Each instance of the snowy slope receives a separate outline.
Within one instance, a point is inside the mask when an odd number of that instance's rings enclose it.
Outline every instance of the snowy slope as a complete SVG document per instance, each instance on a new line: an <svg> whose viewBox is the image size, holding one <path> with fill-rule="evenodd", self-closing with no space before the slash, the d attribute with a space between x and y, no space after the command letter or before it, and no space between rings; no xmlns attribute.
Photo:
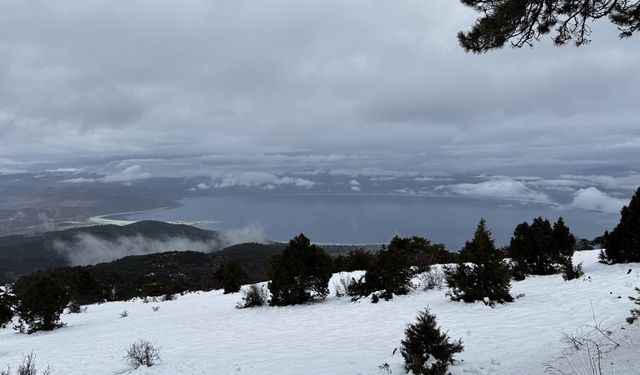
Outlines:
<svg viewBox="0 0 640 375"><path fill-rule="evenodd" d="M593 322L593 312L602 326L610 327L617 339L637 346L625 345L613 353L607 365L616 374L640 374L640 329L623 323L632 305L626 296L633 295L633 286L640 286L640 263L608 266L597 263L597 251L576 253L575 262L584 262L585 278L566 282L558 275L530 278L512 285L512 295L525 294L512 303L490 308L481 303L471 304L450 301L445 295L445 290L415 291L409 295L396 297L392 301L373 304L366 300L354 303L347 297L339 298L332 295L322 303L289 307L267 307L239 310L234 307L241 298L241 294L223 295L221 291L184 295L173 301L146 304L140 301L118 302L89 306L87 313L62 316L67 327L51 332L30 335L18 334L8 328L0 331L0 361L17 366L23 353L36 352L39 366L51 365L55 374L113 374L127 370L122 358L127 347L140 338L148 339L160 347L161 363L154 367L136 370L136 374L379 374L378 365L388 362L393 374L403 374L400 352L392 354L402 338L405 325L414 321L417 312L428 306L437 314L439 324L454 338L462 338L466 350L457 357L463 361L451 368L452 374L543 374L543 363L559 357L563 348L562 332L572 332ZM128 318L118 317L123 310L128 311Z"/></svg>

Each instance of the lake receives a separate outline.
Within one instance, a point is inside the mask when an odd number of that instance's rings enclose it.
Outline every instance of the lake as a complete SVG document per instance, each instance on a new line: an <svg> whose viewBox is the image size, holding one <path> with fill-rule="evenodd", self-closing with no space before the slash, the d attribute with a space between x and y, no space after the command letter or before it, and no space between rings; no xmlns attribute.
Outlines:
<svg viewBox="0 0 640 375"><path fill-rule="evenodd" d="M449 249L458 249L471 237L480 218L484 217L496 240L496 244L501 246L507 244L516 225L523 221L531 221L533 217L542 216L554 221L561 215L575 235L590 239L613 227L619 219L619 215L599 212L559 208L555 206L510 201L464 198L422 196L360 195L256 195L248 196L234 195L202 197L183 200L178 207L126 214L109 215L109 219L128 220L159 220L164 221L209 222L198 226L221 231L260 228L270 240L285 241L302 232L317 243L340 243L361 244L386 243L395 235L405 236L416 235L423 236L434 242L446 244Z"/></svg>

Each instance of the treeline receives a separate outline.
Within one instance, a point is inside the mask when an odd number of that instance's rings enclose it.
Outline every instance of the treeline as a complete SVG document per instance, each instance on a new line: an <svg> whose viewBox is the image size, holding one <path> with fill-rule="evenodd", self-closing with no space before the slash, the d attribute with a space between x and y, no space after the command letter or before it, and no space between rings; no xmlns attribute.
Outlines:
<svg viewBox="0 0 640 375"><path fill-rule="evenodd" d="M267 276L267 264L270 257L284 250L285 244L243 244L212 253L206 253L190 251L178 251L126 257L111 262L88 266L63 267L41 270L20 278L13 284L14 293L19 294L29 286L35 278L46 277L54 280L63 286L71 300L80 304L87 304L111 301L127 300L137 297L154 296L154 297L186 292L218 289L223 287L223 280L216 276L216 269L227 262L236 262L242 265L242 272L246 274L246 282L253 282L265 280Z"/></svg>
<svg viewBox="0 0 640 375"><path fill-rule="evenodd" d="M428 271L435 264L445 264L444 273L451 299L467 302L482 301L488 305L514 301L509 291L512 278L520 280L530 275L545 275L562 272L566 281L582 276L581 264L575 265L571 261L578 242L561 217L554 224L543 218L534 218L531 223L524 222L516 226L509 245L502 250L496 247L484 220L480 221L472 239L457 253L447 251L442 244L433 244L423 237L395 238L376 252L359 249L333 258L302 234L291 240L288 244L252 245L245 244L216 253L174 252L128 257L109 263L92 266L59 268L36 272L17 281L12 289L0 292L0 324L7 323L16 312L20 317L19 329L29 332L57 328L59 313L64 307L108 301L127 300L135 297L162 296L169 298L177 293L224 288L226 293L239 291L243 284L269 280L267 292L256 286L250 289L256 295L247 297L244 306L267 304L282 306L324 299L328 293L328 282L334 272L364 270L362 278L344 281L344 292L354 298L370 297L372 302L408 293L412 289L411 280L417 273ZM605 248L601 254L602 261L608 263L640 261L640 188L623 211L620 223L603 237ZM36 323L33 316L44 322Z"/></svg>

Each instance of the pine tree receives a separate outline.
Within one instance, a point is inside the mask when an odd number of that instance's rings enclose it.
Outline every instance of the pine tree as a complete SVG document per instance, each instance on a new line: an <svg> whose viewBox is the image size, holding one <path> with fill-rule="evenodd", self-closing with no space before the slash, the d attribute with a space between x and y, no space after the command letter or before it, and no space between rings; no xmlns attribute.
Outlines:
<svg viewBox="0 0 640 375"><path fill-rule="evenodd" d="M214 274L217 279L222 282L224 290L224 294L239 292L242 284L247 283L249 279L241 264L236 261L226 261L217 268Z"/></svg>
<svg viewBox="0 0 640 375"><path fill-rule="evenodd" d="M570 280L580 278L583 274L581 263L576 266L573 263L573 257L576 245L576 239L564 222L561 216L554 225L553 230L554 253L556 262L560 264L564 280Z"/></svg>
<svg viewBox="0 0 640 375"><path fill-rule="evenodd" d="M268 272L270 277L269 288L272 294L271 304L275 306L283 306L303 303L314 300L324 299L329 293L328 283L332 273L332 261L322 248L311 244L309 239L300 234L289 242L283 253L274 256L270 259Z"/></svg>
<svg viewBox="0 0 640 375"><path fill-rule="evenodd" d="M440 330L437 326L436 317L427 309L418 315L417 322L412 324L408 325L405 331L405 337L401 343L401 353L405 361L405 369L416 375L449 375L448 366L454 362L453 355L462 351L463 347L461 339L452 343L448 335Z"/></svg>
<svg viewBox="0 0 640 375"><path fill-rule="evenodd" d="M365 277L365 285L362 289L363 294L368 294L377 291L383 291L382 295L386 300L391 299L394 294L399 295L407 294L410 290L410 281L414 273L411 268L411 262L416 254L418 254L425 244L425 240L418 237L406 238L402 238L395 236L391 241L388 246L384 246L377 254L376 259L367 270Z"/></svg>
<svg viewBox="0 0 640 375"><path fill-rule="evenodd" d="M546 275L555 273L556 271L553 266L554 256L553 230L549 221L540 217L534 219L532 224L530 227L532 234L531 238L532 244L531 244L533 252L530 255L531 273L539 275Z"/></svg>
<svg viewBox="0 0 640 375"><path fill-rule="evenodd" d="M527 274L544 275L552 274L562 270L574 269L572 262L572 258L575 246L575 239L561 217L553 225L546 219L539 217L534 219L531 225L526 222L519 224L515 229L508 250L508 254L514 264L514 278L522 280Z"/></svg>
<svg viewBox="0 0 640 375"><path fill-rule="evenodd" d="M610 232L606 232L604 236L604 243L605 249L600 257L606 262L611 264L617 263L640 262L640 188L637 189L628 206L622 207L620 221L614 229Z"/></svg>
<svg viewBox="0 0 640 375"><path fill-rule="evenodd" d="M554 243L555 251L558 260L562 260L563 258L572 257L574 253L576 243L576 239L564 222L563 218L560 216L553 226L553 231L552 235Z"/></svg>
<svg viewBox="0 0 640 375"><path fill-rule="evenodd" d="M461 252L461 258L472 264L465 263L461 260L456 267L445 268L445 274L450 290L449 294L454 301L462 300L466 302L484 301L488 304L510 302L514 299L509 294L511 274L509 268L504 262L500 253L495 247L490 231L486 227L485 219L481 219L473 239L467 242Z"/></svg>
<svg viewBox="0 0 640 375"><path fill-rule="evenodd" d="M69 280L70 297L72 301L80 305L84 305L103 301L102 291L98 282L91 272L86 268L77 268L79 269L74 269Z"/></svg>
<svg viewBox="0 0 640 375"><path fill-rule="evenodd" d="M42 330L48 331L64 326L59 320L60 316L70 300L66 290L56 279L46 274L35 274L22 291L15 294L18 301L16 311L20 318L18 328L22 332L31 333Z"/></svg>
<svg viewBox="0 0 640 375"><path fill-rule="evenodd" d="M14 315L13 310L13 306L15 302L15 298L9 291L7 287L0 286L0 328L5 328L6 324L10 322Z"/></svg>
<svg viewBox="0 0 640 375"><path fill-rule="evenodd" d="M517 225L515 229L508 248L508 254L513 263L513 277L517 280L523 280L527 274L531 273L531 267L529 263L530 259L530 254L534 252L532 248L533 241L531 239L530 228L528 222L524 222Z"/></svg>
<svg viewBox="0 0 640 375"><path fill-rule="evenodd" d="M481 14L469 31L458 33L458 41L467 52L482 53L508 45L515 47L531 46L545 34L554 34L552 39L556 45L563 45L571 41L577 46L590 43L591 26L594 21L607 19L618 28L620 38L630 37L640 29L640 1L598 0L589 1L579 0L473 0L460 0L464 4Z"/></svg>

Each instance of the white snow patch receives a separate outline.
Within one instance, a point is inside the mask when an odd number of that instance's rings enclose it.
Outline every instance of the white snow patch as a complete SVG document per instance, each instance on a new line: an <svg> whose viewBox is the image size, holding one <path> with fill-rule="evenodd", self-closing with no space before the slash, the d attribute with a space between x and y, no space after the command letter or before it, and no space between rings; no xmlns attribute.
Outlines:
<svg viewBox="0 0 640 375"><path fill-rule="evenodd" d="M598 251L576 252L575 263L583 262L585 276L579 280L563 281L561 275L534 277L513 284L511 293L515 296L525 294L514 302L490 308L481 303L469 304L450 301L443 290L415 291L405 296L397 296L391 301L372 304L366 299L354 303L347 297L336 298L334 291L324 302L288 307L266 307L238 310L234 307L242 297L240 293L224 295L219 291L178 296L178 300L160 303L161 308L154 312L151 305L139 301L117 302L89 306L87 313L62 316L67 327L50 332L28 335L18 334L9 328L0 330L0 357L15 368L23 353L35 352L40 366L51 364L54 374L113 374L125 368L122 358L127 347L141 338L149 340L159 347L162 361L157 366L138 370L133 373L163 375L188 374L379 374L378 366L387 362L394 374L403 374L403 361L398 349L407 323L414 322L417 314L428 306L437 316L438 323L453 339L462 338L465 349L456 358L463 361L450 368L453 375L482 374L543 374L543 363L559 358L565 346L561 332L570 332L593 322L592 309L605 326L618 331L623 327L631 334L634 329L636 346L619 348L609 357L615 374L632 374L640 372L638 357L638 326L630 326L623 322L633 304L626 297L635 294L632 287L640 285L640 264L604 265L597 262ZM329 285L336 285L341 275L335 274ZM128 311L128 318L118 318L123 309Z"/></svg>

